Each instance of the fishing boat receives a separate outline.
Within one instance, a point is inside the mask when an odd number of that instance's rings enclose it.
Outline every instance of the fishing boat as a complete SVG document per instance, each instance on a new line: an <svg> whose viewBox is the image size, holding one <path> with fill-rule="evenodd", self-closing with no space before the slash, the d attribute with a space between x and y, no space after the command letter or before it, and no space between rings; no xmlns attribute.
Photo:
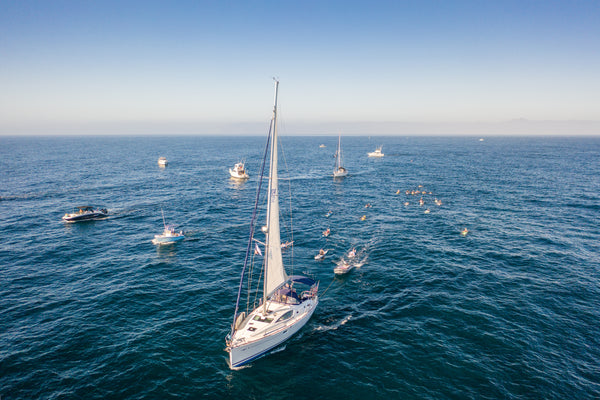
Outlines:
<svg viewBox="0 0 600 400"><path fill-rule="evenodd" d="M337 150L335 154L336 164L335 162L335 167L333 172L333 176L336 177L344 177L348 175L348 172L345 167L342 166L341 142L341 135L338 135L338 145Z"/></svg>
<svg viewBox="0 0 600 400"><path fill-rule="evenodd" d="M94 220L105 218L108 214L107 210L103 208L95 208L91 206L77 206L78 211L71 213L67 213L61 218L66 222L73 223L71 222L76 222Z"/></svg>
<svg viewBox="0 0 600 400"><path fill-rule="evenodd" d="M249 176L246 170L245 169L245 165L243 161L236 163L233 168L234 169L230 168L229 171L231 178L235 179L244 180L249 178Z"/></svg>
<svg viewBox="0 0 600 400"><path fill-rule="evenodd" d="M382 152L382 146L378 146L375 151L367 153L368 155L368 157L383 157L384 155Z"/></svg>
<svg viewBox="0 0 600 400"><path fill-rule="evenodd" d="M176 233L174 226L168 225L165 223L164 213L161 208L161 214L162 212L164 230L162 234L154 236L152 243L156 245L168 244L177 242L181 240L185 237L182 231Z"/></svg>
<svg viewBox="0 0 600 400"><path fill-rule="evenodd" d="M281 248L279 212L278 153L277 118L277 103L279 82L275 79L275 98L267 145L265 152L250 229L250 234L244 264L242 270L231 330L226 339L226 350L229 354L229 364L232 369L240 367L266 354L280 345L301 329L309 320L318 305L318 292L319 282L309 277L298 275L288 275L283 264ZM249 284L245 287L249 259L252 258L252 247L257 216L260 205L260 196L268 150L270 154L267 197L266 224L261 230L265 235L264 243L257 240L264 247L262 264L264 269L260 275L263 279L261 299L258 305L248 304L245 311L240 312L240 299L254 297L253 287ZM244 287L251 295L243 296Z"/></svg>
<svg viewBox="0 0 600 400"><path fill-rule="evenodd" d="M163 167L167 165L168 163L167 159L165 158L167 157L159 157L158 161L158 165Z"/></svg>

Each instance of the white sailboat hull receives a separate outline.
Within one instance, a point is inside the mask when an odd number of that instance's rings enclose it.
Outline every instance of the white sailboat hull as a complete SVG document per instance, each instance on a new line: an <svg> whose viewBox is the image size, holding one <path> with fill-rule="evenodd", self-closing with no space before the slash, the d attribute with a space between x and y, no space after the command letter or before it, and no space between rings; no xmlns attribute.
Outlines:
<svg viewBox="0 0 600 400"><path fill-rule="evenodd" d="M318 303L318 297L315 297L296 305L286 305L278 310L280 315L290 310L299 311L292 318L280 323L275 322L274 324L266 329L258 331L254 334L247 334L248 322L252 321L255 315L261 314L262 306L252 312L245 323L233 336L231 343L227 349L231 368L235 368L240 367L264 355L287 340L297 332L308 322L315 310Z"/></svg>

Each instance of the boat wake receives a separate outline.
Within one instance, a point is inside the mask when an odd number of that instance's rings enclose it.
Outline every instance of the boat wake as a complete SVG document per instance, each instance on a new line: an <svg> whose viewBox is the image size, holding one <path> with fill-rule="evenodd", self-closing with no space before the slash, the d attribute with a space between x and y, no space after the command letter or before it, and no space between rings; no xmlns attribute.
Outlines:
<svg viewBox="0 0 600 400"><path fill-rule="evenodd" d="M344 318L340 321L330 326L320 325L322 326L316 326L315 331L324 331L336 330L340 327L344 325L351 319L352 315L350 314Z"/></svg>

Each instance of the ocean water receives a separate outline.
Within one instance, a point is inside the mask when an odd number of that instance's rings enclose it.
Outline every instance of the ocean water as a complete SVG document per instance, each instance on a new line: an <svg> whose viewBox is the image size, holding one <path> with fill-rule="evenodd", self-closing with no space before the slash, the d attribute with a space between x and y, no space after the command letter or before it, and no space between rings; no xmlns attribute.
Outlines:
<svg viewBox="0 0 600 400"><path fill-rule="evenodd" d="M229 370L224 340L231 324L265 137L72 137L0 138L0 395L1 399L140 399L191 398L241 399L595 399L600 394L600 138L442 137L342 137L342 147L350 177L336 182L331 176L337 137L282 137L281 167L291 195L294 248L293 270L310 273L321 281L322 302L301 332L273 353L237 371ZM82 204L105 206L111 215L105 220L74 224L63 224L61 216ZM184 241L171 246L154 247L150 239L162 230L161 207L167 221L187 233ZM335 264L351 247L357 247L362 265L344 277L333 276ZM228 168L243 157L252 177L239 185L228 179ZM385 158L367 158L366 153L382 143ZM323 262L312 259L320 247L332 249ZM162 170L156 163L159 156L166 156L170 164ZM332 233L328 239L320 234L328 227Z"/></svg>

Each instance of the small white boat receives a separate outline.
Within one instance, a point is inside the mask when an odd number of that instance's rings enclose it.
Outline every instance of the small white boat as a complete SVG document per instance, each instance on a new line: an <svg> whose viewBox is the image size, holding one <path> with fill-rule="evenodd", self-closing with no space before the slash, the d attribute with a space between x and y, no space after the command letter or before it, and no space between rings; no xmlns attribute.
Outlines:
<svg viewBox="0 0 600 400"><path fill-rule="evenodd" d="M242 161L235 164L234 167L229 169L229 172L231 176L231 178L236 179L241 179L239 180L247 179L250 177L245 169L245 166L243 161Z"/></svg>
<svg viewBox="0 0 600 400"><path fill-rule="evenodd" d="M73 213L67 213L61 218L66 222L72 223L73 222L86 221L100 219L106 217L108 214L106 209L96 209L91 206L79 206L77 211Z"/></svg>
<svg viewBox="0 0 600 400"><path fill-rule="evenodd" d="M335 154L336 162L335 167L333 172L333 176L337 178L338 177L346 177L348 174L348 172L342 165L341 140L341 135L339 135L338 138L338 145L337 150Z"/></svg>
<svg viewBox="0 0 600 400"><path fill-rule="evenodd" d="M159 235L155 235L152 241L153 244L157 245L174 243L181 240L185 237L182 231L176 232L173 226L166 225L164 217L164 213L161 209L163 220L164 229L163 233Z"/></svg>
<svg viewBox="0 0 600 400"><path fill-rule="evenodd" d="M165 158L167 157L159 157L158 161L158 165L163 167L167 165L168 163L167 159Z"/></svg>
<svg viewBox="0 0 600 400"><path fill-rule="evenodd" d="M326 146L325 144L322 144L318 147L323 148L327 147Z"/></svg>
<svg viewBox="0 0 600 400"><path fill-rule="evenodd" d="M163 233L159 235L155 235L154 239L152 241L153 244L158 245L173 243L181 240L185 237L182 231L176 232L173 226L165 226Z"/></svg>
<svg viewBox="0 0 600 400"><path fill-rule="evenodd" d="M341 275L346 274L351 271L354 267L354 265L349 263L345 261L342 261L341 263L334 268L334 273L337 275Z"/></svg>
<svg viewBox="0 0 600 400"><path fill-rule="evenodd" d="M384 155L382 152L382 146L378 146L375 151L371 152L368 153L368 157L383 157Z"/></svg>
<svg viewBox="0 0 600 400"><path fill-rule="evenodd" d="M314 256L315 261L316 260L320 260L323 259L328 252L329 251L328 249L326 250L321 249L318 254Z"/></svg>

